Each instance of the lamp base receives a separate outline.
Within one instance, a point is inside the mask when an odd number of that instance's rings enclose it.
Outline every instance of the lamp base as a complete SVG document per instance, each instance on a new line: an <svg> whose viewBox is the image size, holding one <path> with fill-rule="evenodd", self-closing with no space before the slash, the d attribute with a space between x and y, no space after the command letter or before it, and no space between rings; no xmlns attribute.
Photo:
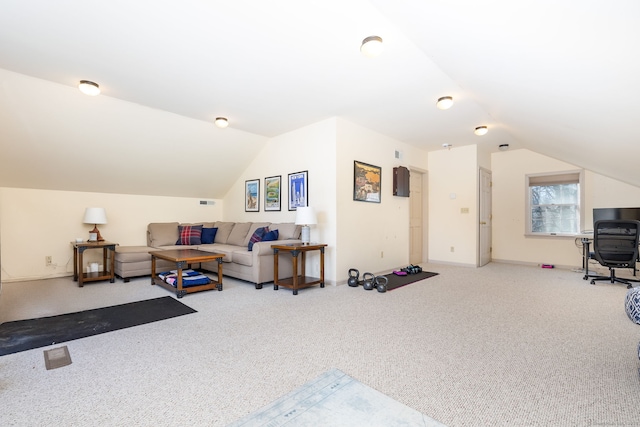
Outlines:
<svg viewBox="0 0 640 427"><path fill-rule="evenodd" d="M310 227L306 225L305 225L301 227L301 239L303 244L309 244L310 242Z"/></svg>
<svg viewBox="0 0 640 427"><path fill-rule="evenodd" d="M99 230L97 229L97 225L94 225L94 229L90 231L90 236L89 241L103 241L106 239L102 238L102 237ZM95 233L96 238L92 240L91 238L91 236L92 238Z"/></svg>

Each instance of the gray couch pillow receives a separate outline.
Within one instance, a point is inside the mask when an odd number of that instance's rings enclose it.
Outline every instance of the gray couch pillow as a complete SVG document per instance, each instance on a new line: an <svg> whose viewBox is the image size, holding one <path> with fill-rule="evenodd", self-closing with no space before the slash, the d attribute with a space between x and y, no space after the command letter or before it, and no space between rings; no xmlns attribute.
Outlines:
<svg viewBox="0 0 640 427"><path fill-rule="evenodd" d="M227 240L226 244L232 245L243 246L244 241L251 226L250 221L245 223L235 223Z"/></svg>
<svg viewBox="0 0 640 427"><path fill-rule="evenodd" d="M171 245L175 245L176 242L179 236L178 231L179 222L170 222L166 223L149 223L147 230L147 242L149 246L155 247Z"/></svg>
<svg viewBox="0 0 640 427"><path fill-rule="evenodd" d="M215 227L218 228L215 238L214 243L226 244L229 236L235 224L234 222L223 222L219 221L215 223Z"/></svg>

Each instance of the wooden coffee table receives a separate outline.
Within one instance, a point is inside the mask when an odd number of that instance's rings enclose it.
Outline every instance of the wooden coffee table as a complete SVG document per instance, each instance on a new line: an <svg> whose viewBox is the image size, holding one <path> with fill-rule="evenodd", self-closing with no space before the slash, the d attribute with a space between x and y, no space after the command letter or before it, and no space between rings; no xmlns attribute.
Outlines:
<svg viewBox="0 0 640 427"><path fill-rule="evenodd" d="M173 292L175 291L178 298L182 298L185 294L214 289L221 291L223 290L222 278L223 274L222 261L224 254L213 253L192 249L177 249L173 250L151 251L150 254L152 259L151 274L151 285L159 285ZM217 280L211 279L210 283L202 285L196 285L187 287L183 287L182 272L183 268L191 268L191 264L206 262L217 260L218 264ZM160 258L175 263L177 268L177 282L175 288L158 277L156 271L156 259Z"/></svg>

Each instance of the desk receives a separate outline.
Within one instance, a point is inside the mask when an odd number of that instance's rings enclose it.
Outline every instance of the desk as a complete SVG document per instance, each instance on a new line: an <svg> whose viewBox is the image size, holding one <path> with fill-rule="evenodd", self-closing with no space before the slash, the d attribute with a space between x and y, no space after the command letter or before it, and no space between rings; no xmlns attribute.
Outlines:
<svg viewBox="0 0 640 427"><path fill-rule="evenodd" d="M104 241L97 241L95 242L71 242L74 253L74 273L73 280L78 282L79 287L83 287L85 282L89 282L109 279L110 283L114 283L114 271L115 249L116 243ZM91 272L84 273L82 272L83 264L83 252L88 249L103 249L103 271ZM112 251L108 267L108 259L107 252L108 250Z"/></svg>
<svg viewBox="0 0 640 427"><path fill-rule="evenodd" d="M271 246L274 252L274 290L278 290L279 286L284 286L293 290L293 295L297 295L299 289L309 287L320 283L320 288L324 288L324 251L327 244L308 244L296 243L294 244L280 244ZM293 266L293 278L278 280L278 261L280 251L291 253ZM320 251L320 278L308 277L305 274L306 253L315 250ZM298 257L301 253L301 275L298 275Z"/></svg>
<svg viewBox="0 0 640 427"><path fill-rule="evenodd" d="M589 277L595 277L595 275L589 275L588 265L590 257L590 245L593 240L593 237L582 237L581 240L583 247L583 269L585 273L582 280L588 280Z"/></svg>

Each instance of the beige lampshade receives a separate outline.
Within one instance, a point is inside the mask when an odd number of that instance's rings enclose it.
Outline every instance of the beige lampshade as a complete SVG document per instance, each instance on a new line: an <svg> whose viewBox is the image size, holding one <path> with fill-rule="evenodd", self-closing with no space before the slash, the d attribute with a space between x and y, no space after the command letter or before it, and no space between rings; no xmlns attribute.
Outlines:
<svg viewBox="0 0 640 427"><path fill-rule="evenodd" d="M83 221L86 224L107 224L106 212L104 208L86 208Z"/></svg>

